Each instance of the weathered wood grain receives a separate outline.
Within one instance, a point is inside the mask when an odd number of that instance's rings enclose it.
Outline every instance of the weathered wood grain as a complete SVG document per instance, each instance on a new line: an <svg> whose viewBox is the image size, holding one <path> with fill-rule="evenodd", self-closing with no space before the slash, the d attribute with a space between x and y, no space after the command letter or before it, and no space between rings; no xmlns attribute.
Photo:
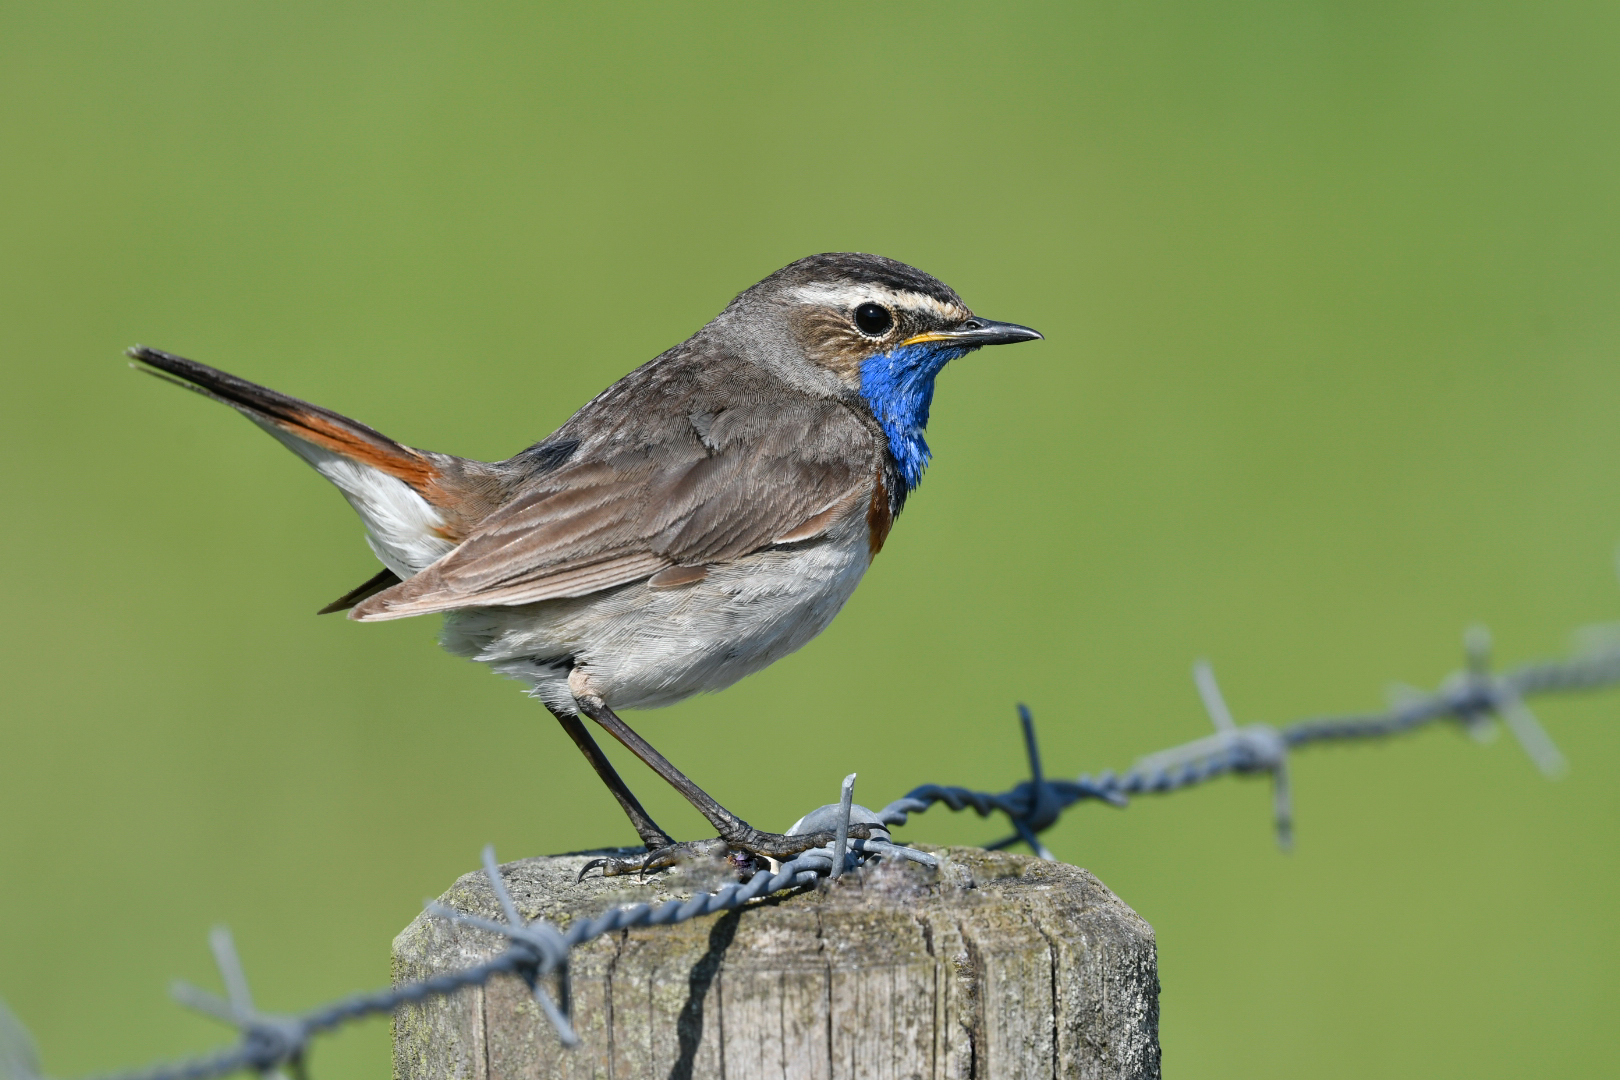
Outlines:
<svg viewBox="0 0 1620 1080"><path fill-rule="evenodd" d="M485 988L403 1009L394 1020L395 1076L401 1080L543 1080L567 1078L710 1080L956 1080L960 1078L1157 1078L1159 1070L1156 956L1152 929L1086 870L1007 853L951 847L937 875L908 864L872 866L812 892L758 902L743 911L611 935L576 950L567 986L582 1046L564 1050L520 982L502 977ZM640 881L573 878L588 854L519 861L501 869L524 917L544 916L560 926L620 903L664 900L723 883L718 869L684 869ZM394 978L411 979L469 964L500 950L495 937L422 916L394 942ZM480 872L458 880L441 902L498 919L497 901Z"/></svg>

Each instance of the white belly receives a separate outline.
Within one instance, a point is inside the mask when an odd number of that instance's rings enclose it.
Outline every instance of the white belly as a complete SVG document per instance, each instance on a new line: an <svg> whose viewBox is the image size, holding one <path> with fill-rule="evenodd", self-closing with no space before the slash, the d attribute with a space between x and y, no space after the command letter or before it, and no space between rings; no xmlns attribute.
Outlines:
<svg viewBox="0 0 1620 1080"><path fill-rule="evenodd" d="M567 678L575 666L589 676L593 689L613 708L653 708L672 704L700 692L720 690L798 649L823 630L851 596L870 562L867 527L858 519L822 541L756 552L734 563L710 567L704 581L657 591L640 582L588 596L513 607L485 607L449 613L441 643L450 651L490 665L495 670L531 684L534 694L555 710L576 711Z"/></svg>

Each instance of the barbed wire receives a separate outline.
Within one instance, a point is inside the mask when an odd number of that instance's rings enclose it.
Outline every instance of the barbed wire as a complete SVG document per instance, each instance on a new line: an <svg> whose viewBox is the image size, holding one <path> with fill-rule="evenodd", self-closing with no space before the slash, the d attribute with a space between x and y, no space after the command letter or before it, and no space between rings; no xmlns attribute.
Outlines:
<svg viewBox="0 0 1620 1080"><path fill-rule="evenodd" d="M1006 813L1016 832L987 846L995 850L1023 842L1044 859L1054 859L1038 838L1069 808L1080 801L1098 800L1123 808L1131 796L1176 792L1229 774L1270 774L1274 788L1274 818L1280 846L1286 849L1292 844L1292 809L1288 773L1289 751L1322 742L1364 740L1405 734L1446 718L1457 721L1478 740L1491 737L1496 719L1509 729L1536 766L1547 776L1558 776L1568 768L1565 759L1525 702L1525 697L1587 690L1620 683L1620 646L1611 627L1587 631L1588 650L1568 660L1528 664L1497 675L1491 671L1491 636L1484 627L1472 627L1464 636L1466 666L1430 694L1398 686L1398 701L1383 713L1306 718L1279 728L1260 723L1238 726L1206 660L1194 664L1194 682L1217 732L1210 736L1146 756L1125 774L1082 775L1073 781L1044 779L1030 710L1018 706L1032 778L1002 793L924 784L883 809L885 824L904 824L906 815L942 803L952 810L972 809L981 816Z"/></svg>
<svg viewBox="0 0 1620 1080"><path fill-rule="evenodd" d="M1207 662L1194 664L1194 681L1216 733L1142 758L1129 771L1065 780L1045 779L1031 712L1018 706L1031 777L1003 793L925 784L875 812L853 803L854 773L841 784L840 801L807 814L789 832L835 831L834 842L738 882L682 899L619 906L561 929L543 918L523 920L502 878L493 847L483 849L483 868L505 920L495 921L429 902L429 914L503 938L508 943L494 955L468 967L346 998L299 1014L277 1015L258 1011L229 931L217 927L208 938L225 992L224 998L181 981L170 988L178 1003L237 1028L238 1041L211 1054L119 1074L104 1080L207 1080L247 1071L272 1080L307 1080L306 1054L313 1038L349 1023L510 975L524 982L561 1042L572 1047L579 1041L569 1012L548 986L565 974L571 950L604 935L632 928L671 925L741 907L776 893L808 889L877 858L899 858L937 866L935 856L893 842L885 827L905 825L910 817L941 803L952 810L972 809L982 817L1005 813L1015 832L987 846L995 850L1023 843L1043 859L1055 859L1039 838L1071 807L1088 799L1125 807L1133 796L1176 792L1228 775L1268 774L1273 783L1273 814L1279 842L1285 849L1292 843L1292 811L1288 773L1289 752L1319 743L1395 737L1449 719L1480 739L1505 725L1538 768L1551 777L1565 771L1565 760L1525 701L1529 697L1594 689L1620 683L1620 632L1589 634L1586 648L1567 660L1527 664L1496 675L1491 669L1491 636L1481 627L1464 635L1466 666L1429 693L1403 688L1385 712L1307 718L1282 726L1237 723ZM16 1017L0 1001L0 1080L45 1080L33 1041ZM869 840L848 837L852 821L875 827Z"/></svg>

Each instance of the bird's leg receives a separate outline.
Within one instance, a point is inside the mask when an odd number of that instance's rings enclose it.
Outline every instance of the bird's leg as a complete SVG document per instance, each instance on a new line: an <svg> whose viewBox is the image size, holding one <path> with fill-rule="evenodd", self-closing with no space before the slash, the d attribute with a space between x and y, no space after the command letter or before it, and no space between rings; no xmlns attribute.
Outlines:
<svg viewBox="0 0 1620 1080"><path fill-rule="evenodd" d="M630 791L577 715L553 711L554 715L612 793L649 851L657 851L674 845L673 839L658 826Z"/></svg>
<svg viewBox="0 0 1620 1080"><path fill-rule="evenodd" d="M597 860L585 869L602 864L605 876L670 866L684 857L719 857L733 850L782 860L834 841L833 831L790 836L764 832L755 828L719 804L667 760L611 710L599 697L575 694L582 712L590 717L675 788L715 827L720 836L715 840L673 844L652 852L643 860ZM852 823L849 836L869 838L870 827Z"/></svg>

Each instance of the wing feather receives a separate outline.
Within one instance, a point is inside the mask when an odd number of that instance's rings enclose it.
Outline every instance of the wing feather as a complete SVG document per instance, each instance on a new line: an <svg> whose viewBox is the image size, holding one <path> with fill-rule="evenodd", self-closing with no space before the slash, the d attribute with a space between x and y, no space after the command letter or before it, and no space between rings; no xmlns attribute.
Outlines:
<svg viewBox="0 0 1620 1080"><path fill-rule="evenodd" d="M674 566L694 567L734 560L770 544L802 541L820 534L851 513L864 512L881 466L881 452L870 428L840 403L806 398L785 405L756 397L753 404L724 406L689 394L669 396L616 418L592 415L590 406L553 437L579 439L580 447L568 462L516 486L512 499L478 525L456 549L412 578L362 602L350 616L369 622L473 606L505 606L583 595L641 580Z"/></svg>

